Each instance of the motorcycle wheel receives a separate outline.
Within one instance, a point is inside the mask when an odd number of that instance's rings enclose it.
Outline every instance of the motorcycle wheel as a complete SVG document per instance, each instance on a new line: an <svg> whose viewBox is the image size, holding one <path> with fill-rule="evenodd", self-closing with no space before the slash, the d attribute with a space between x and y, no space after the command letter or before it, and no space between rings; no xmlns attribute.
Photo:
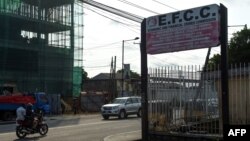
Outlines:
<svg viewBox="0 0 250 141"><path fill-rule="evenodd" d="M26 133L22 131L24 129L20 126L19 125L16 129L16 133L17 137L21 139L26 137L27 133Z"/></svg>
<svg viewBox="0 0 250 141"><path fill-rule="evenodd" d="M40 135L44 136L45 135L47 134L48 130L48 125L46 124L42 124L41 126L40 124L39 131Z"/></svg>

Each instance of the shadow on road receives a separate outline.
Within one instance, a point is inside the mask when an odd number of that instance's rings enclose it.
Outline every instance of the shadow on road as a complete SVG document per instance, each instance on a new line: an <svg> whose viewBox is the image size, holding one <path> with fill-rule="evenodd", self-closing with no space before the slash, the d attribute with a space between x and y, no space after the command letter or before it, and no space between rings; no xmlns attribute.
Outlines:
<svg viewBox="0 0 250 141"><path fill-rule="evenodd" d="M72 118L67 118L57 119L53 119L47 120L47 123L49 127L56 127L60 126L73 125L79 124L81 119L80 117L74 117Z"/></svg>
<svg viewBox="0 0 250 141"><path fill-rule="evenodd" d="M16 139L12 141L30 141L39 140L41 138L46 137L46 134L45 136L41 136L39 135L35 137L26 137L22 139Z"/></svg>

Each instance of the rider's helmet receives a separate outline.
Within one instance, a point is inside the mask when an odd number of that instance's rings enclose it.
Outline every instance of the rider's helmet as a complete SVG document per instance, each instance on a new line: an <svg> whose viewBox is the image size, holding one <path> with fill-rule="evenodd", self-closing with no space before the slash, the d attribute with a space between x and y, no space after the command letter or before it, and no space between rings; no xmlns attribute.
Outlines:
<svg viewBox="0 0 250 141"><path fill-rule="evenodd" d="M32 103L28 103L26 107L26 108L28 111L32 111L33 105Z"/></svg>

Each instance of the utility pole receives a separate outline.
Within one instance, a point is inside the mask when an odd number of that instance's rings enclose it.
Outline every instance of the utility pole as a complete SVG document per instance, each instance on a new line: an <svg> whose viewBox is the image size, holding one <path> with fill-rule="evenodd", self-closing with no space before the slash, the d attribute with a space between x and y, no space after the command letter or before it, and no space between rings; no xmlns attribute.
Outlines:
<svg viewBox="0 0 250 141"><path fill-rule="evenodd" d="M121 95L123 98L124 94L124 43L127 41L137 40L140 38L138 37L133 38L135 39L123 40L122 43L122 91Z"/></svg>
<svg viewBox="0 0 250 141"><path fill-rule="evenodd" d="M117 97L117 85L116 72L116 57L115 55L114 62L114 70L113 68L114 73L113 71L114 77L114 89L113 98L116 97Z"/></svg>

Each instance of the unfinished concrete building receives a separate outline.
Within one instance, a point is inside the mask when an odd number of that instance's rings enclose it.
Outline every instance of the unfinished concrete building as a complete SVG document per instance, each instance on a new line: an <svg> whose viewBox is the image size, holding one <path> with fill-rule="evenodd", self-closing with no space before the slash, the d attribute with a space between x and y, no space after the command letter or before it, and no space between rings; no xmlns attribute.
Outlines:
<svg viewBox="0 0 250 141"><path fill-rule="evenodd" d="M17 91L22 92L29 92L42 91L51 94L61 94L67 96L76 95L80 94L82 67L83 45L83 4L75 0L0 0L0 85L2 88L7 85L16 86Z"/></svg>

